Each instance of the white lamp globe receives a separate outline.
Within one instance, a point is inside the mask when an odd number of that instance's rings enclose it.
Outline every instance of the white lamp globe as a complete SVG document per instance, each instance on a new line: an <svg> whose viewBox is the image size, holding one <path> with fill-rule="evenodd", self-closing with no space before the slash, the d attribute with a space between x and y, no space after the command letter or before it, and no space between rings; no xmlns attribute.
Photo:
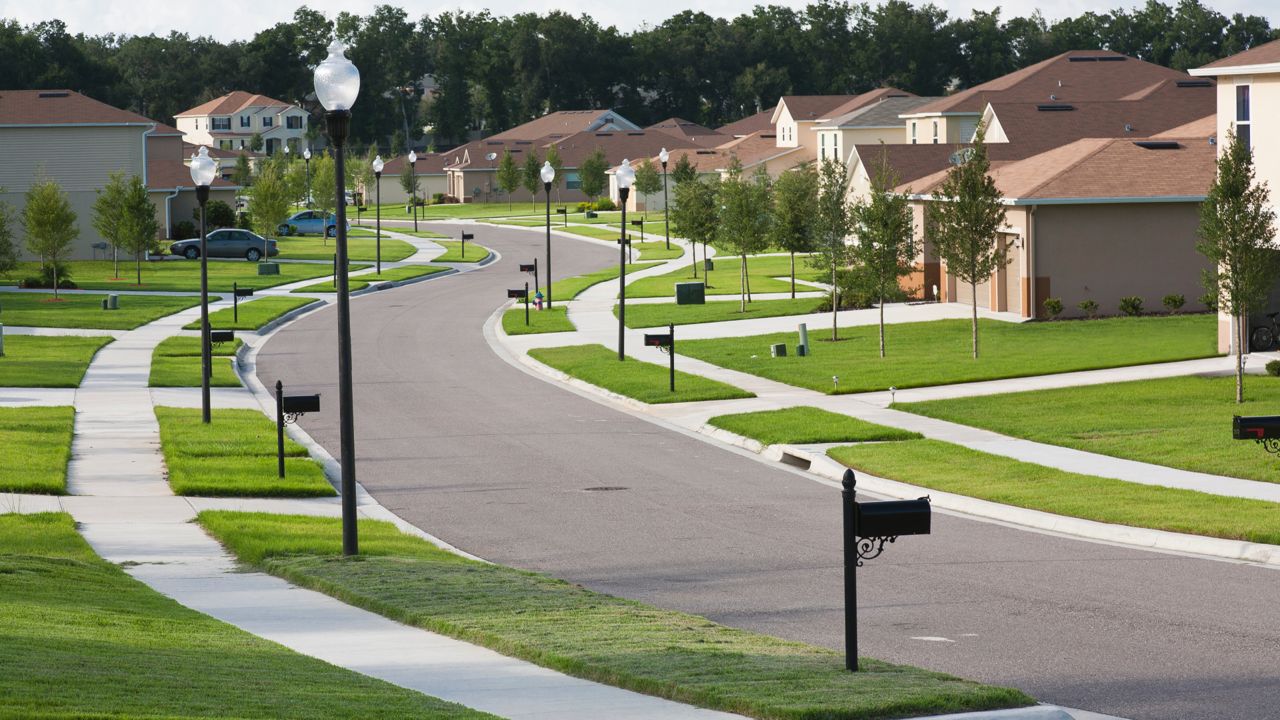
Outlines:
<svg viewBox="0 0 1280 720"><path fill-rule="evenodd" d="M213 159L209 156L207 147L201 146L198 152L192 156L192 161L190 165L190 171L191 177L196 186L210 186L216 176L217 166Z"/></svg>
<svg viewBox="0 0 1280 720"><path fill-rule="evenodd" d="M375 173L379 174L383 171L385 164L380 155L377 155L372 163L372 166Z"/></svg>
<svg viewBox="0 0 1280 720"><path fill-rule="evenodd" d="M411 165L416 164L417 158L416 152L411 150L408 156L408 160Z"/></svg>
<svg viewBox="0 0 1280 720"><path fill-rule="evenodd" d="M286 144L283 149L283 151L285 155L289 155L291 151L291 148Z"/></svg>
<svg viewBox="0 0 1280 720"><path fill-rule="evenodd" d="M339 111L350 111L360 91L360 77L358 69L346 58L344 45L335 38L328 47L329 56L316 67L313 77L316 94L323 107L330 112Z"/></svg>
<svg viewBox="0 0 1280 720"><path fill-rule="evenodd" d="M312 158L312 154L309 148L303 150L303 158L308 161Z"/></svg>
<svg viewBox="0 0 1280 720"><path fill-rule="evenodd" d="M665 147L660 150L659 156L660 164L667 165L670 155Z"/></svg>
<svg viewBox="0 0 1280 720"><path fill-rule="evenodd" d="M545 161L544 164L540 170L540 174L541 180L545 183L550 183L554 180L555 174L555 169L550 165L549 161Z"/></svg>
<svg viewBox="0 0 1280 720"><path fill-rule="evenodd" d="M627 159L624 159L616 172L617 184L620 189L631 189L634 180L635 173Z"/></svg>

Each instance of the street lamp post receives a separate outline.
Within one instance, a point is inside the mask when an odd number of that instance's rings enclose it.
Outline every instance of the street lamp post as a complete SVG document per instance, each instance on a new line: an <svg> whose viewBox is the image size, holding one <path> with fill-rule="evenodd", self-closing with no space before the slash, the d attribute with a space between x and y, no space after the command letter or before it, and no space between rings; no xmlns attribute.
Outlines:
<svg viewBox="0 0 1280 720"><path fill-rule="evenodd" d="M546 280L547 289L546 298L546 307L551 310L552 304L551 275L551 243L550 194L556 170L545 160L544 164L540 170L540 177L543 183L546 197Z"/></svg>
<svg viewBox="0 0 1280 720"><path fill-rule="evenodd" d="M304 150L303 154L306 170L306 205L307 209L310 209L312 205L311 179L309 167L309 164L312 154L309 148Z"/></svg>
<svg viewBox="0 0 1280 720"><path fill-rule="evenodd" d="M359 70L345 57L343 45L335 39L328 47L329 56L315 68L314 77L316 95L326 111L327 130L334 149L336 189L336 258L338 266L336 276L339 390L341 495L343 548L344 555L358 554L355 492L356 488L351 329L347 232L346 228L344 147L350 130L351 108L358 95L360 87Z"/></svg>
<svg viewBox="0 0 1280 720"><path fill-rule="evenodd" d="M417 156L415 152L411 150L407 158L410 164L412 181L411 192L411 200L413 211L414 229L415 233L418 232L418 221L416 195L417 186L416 181L416 166Z"/></svg>
<svg viewBox="0 0 1280 720"><path fill-rule="evenodd" d="M659 158L663 173L664 214L664 223L666 239L666 249L670 250L669 215L669 208L667 182L667 172L669 157L668 151L663 147L659 154Z"/></svg>
<svg viewBox="0 0 1280 720"><path fill-rule="evenodd" d="M191 177L196 187L196 194L200 209L200 250L201 272L200 278L201 296L201 397L202 423L211 424L210 381L212 365L211 356L211 340L208 310L208 281L206 207L210 186L216 174L217 165L209 155L206 147L201 146L197 154L193 155L190 170Z"/></svg>
<svg viewBox="0 0 1280 720"><path fill-rule="evenodd" d="M634 179L635 173L628 160L624 159L616 172L616 179L620 201L621 211L621 236L619 240L619 292L618 335L618 358L621 362L625 357L625 287L627 246L626 231L626 209L630 191Z"/></svg>
<svg viewBox="0 0 1280 720"><path fill-rule="evenodd" d="M376 197L375 201L376 213L376 262L377 264L376 275L381 276L380 263L380 180L382 172L384 168L384 163L380 155L376 155L372 165L375 176L375 193Z"/></svg>

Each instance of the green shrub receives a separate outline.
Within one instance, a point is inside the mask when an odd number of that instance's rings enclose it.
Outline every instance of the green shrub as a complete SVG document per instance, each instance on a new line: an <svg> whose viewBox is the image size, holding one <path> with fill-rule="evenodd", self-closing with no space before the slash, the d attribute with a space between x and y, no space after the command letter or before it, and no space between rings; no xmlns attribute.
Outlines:
<svg viewBox="0 0 1280 720"><path fill-rule="evenodd" d="M438 192L432 195L432 204L442 204L445 202L446 194Z"/></svg>
<svg viewBox="0 0 1280 720"><path fill-rule="evenodd" d="M195 225L192 221L186 220L182 220L175 224L173 230L173 240L180 240L198 237L198 233Z"/></svg>
<svg viewBox="0 0 1280 720"><path fill-rule="evenodd" d="M220 228L236 227L236 213L226 202L219 200L211 200L206 205L206 227L208 231ZM198 206L193 209L193 224L198 223L200 214Z"/></svg>
<svg viewBox="0 0 1280 720"><path fill-rule="evenodd" d="M1120 299L1119 304L1119 309L1125 316L1138 316L1142 314L1143 310L1143 301L1141 297L1135 296L1125 296Z"/></svg>
<svg viewBox="0 0 1280 720"><path fill-rule="evenodd" d="M1090 318L1096 317L1098 309L1098 303L1090 298L1089 300L1083 300L1076 306Z"/></svg>
<svg viewBox="0 0 1280 720"><path fill-rule="evenodd" d="M30 276L19 282L19 288L53 288L55 267L57 275L57 287L64 290L77 289L77 285L71 281L71 269L65 262L55 265L45 265L40 268L40 274L36 276Z"/></svg>
<svg viewBox="0 0 1280 720"><path fill-rule="evenodd" d="M1265 368L1266 372L1270 375L1280 377L1280 360L1273 360L1266 363Z"/></svg>
<svg viewBox="0 0 1280 720"><path fill-rule="evenodd" d="M1212 291L1208 291L1200 296L1199 301L1207 307L1211 311L1217 312L1217 295Z"/></svg>
<svg viewBox="0 0 1280 720"><path fill-rule="evenodd" d="M1043 304L1044 308L1050 319L1054 319L1063 312L1063 304L1060 298L1056 298L1050 297L1045 300Z"/></svg>
<svg viewBox="0 0 1280 720"><path fill-rule="evenodd" d="M594 209L597 211L613 211L618 209L618 207L610 198L601 198L594 203Z"/></svg>
<svg viewBox="0 0 1280 720"><path fill-rule="evenodd" d="M593 205L589 202L578 202L575 207L575 212L579 213L583 213L593 209Z"/></svg>
<svg viewBox="0 0 1280 720"><path fill-rule="evenodd" d="M1185 297L1181 294L1170 294L1163 297L1162 302L1163 306L1168 310L1170 314L1176 314L1185 304Z"/></svg>

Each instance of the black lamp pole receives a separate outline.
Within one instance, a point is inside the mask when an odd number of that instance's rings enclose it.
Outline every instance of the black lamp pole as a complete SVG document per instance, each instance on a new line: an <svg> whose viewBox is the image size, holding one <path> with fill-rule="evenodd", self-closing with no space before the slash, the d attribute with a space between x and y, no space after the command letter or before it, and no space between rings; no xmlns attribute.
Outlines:
<svg viewBox="0 0 1280 720"><path fill-rule="evenodd" d="M310 155L309 152L303 156L306 170L306 205L307 209L310 209L312 205L311 179L309 167L310 159Z"/></svg>
<svg viewBox="0 0 1280 720"><path fill-rule="evenodd" d="M381 172L375 172L375 192L376 198L375 202L376 210L376 237L375 241L376 249L376 274L381 277L380 250L380 184Z"/></svg>
<svg viewBox="0 0 1280 720"><path fill-rule="evenodd" d="M664 221L666 240L666 249L670 251L669 216L668 187L667 186L667 170L668 162L664 159L661 163L663 172L664 215Z"/></svg>
<svg viewBox="0 0 1280 720"><path fill-rule="evenodd" d="M337 270L336 274L338 337L341 493L343 548L344 555L358 554L355 487L356 488L351 328L345 198L345 168L344 147L348 137L351 115L349 110L328 111L326 116L328 132L334 147L336 186Z"/></svg>
<svg viewBox="0 0 1280 720"><path fill-rule="evenodd" d="M211 355L211 334L208 309L208 281L206 215L206 205L209 195L209 185L197 185L196 194L200 209L201 309L201 398L202 420L204 424L211 424L210 380L212 364Z"/></svg>
<svg viewBox="0 0 1280 720"><path fill-rule="evenodd" d="M619 302L618 325L618 360L623 361L625 357L624 347L625 343L625 285L627 244L626 233L626 210L630 188L626 187L618 187L621 209L621 236L619 240Z"/></svg>
<svg viewBox="0 0 1280 720"><path fill-rule="evenodd" d="M552 184L551 182L544 182L544 189L546 197L546 268L545 272L547 288L546 298L547 298L546 308L551 309L552 305L551 274L551 221L550 217L551 211L550 193Z"/></svg>
<svg viewBox="0 0 1280 720"><path fill-rule="evenodd" d="M411 163L411 175L412 179L411 198L413 208L414 230L416 234L418 231L418 215L416 199L416 191L417 187L416 180L416 155L414 159Z"/></svg>

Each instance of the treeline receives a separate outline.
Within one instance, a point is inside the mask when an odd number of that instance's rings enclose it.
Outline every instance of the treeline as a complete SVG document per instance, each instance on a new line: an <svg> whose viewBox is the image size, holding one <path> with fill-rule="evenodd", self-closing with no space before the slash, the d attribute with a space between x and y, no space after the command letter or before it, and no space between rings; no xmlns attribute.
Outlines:
<svg viewBox="0 0 1280 720"><path fill-rule="evenodd" d="M836 94L858 92L888 84L921 94L941 94L977 84L1067 50L1105 48L1178 69L1198 66L1277 37L1264 16L1224 15L1195 0L1180 0L1175 6L1151 0L1143 7L1048 21L1040 14L1003 19L998 9L955 19L936 6L889 0L877 5L824 0L799 10L766 4L729 20L687 10L658 25L627 33L560 12L499 17L486 13L450 12L413 18L396 6L380 5L367 17L343 12L333 18L303 5L290 20L263 30L247 41L224 42L175 32L165 37L69 34L59 19L24 27L11 20L0 21L0 67L6 68L5 86L13 89L66 87L169 123L175 113L237 88L300 103L313 111L311 72L333 33L351 46L348 55L362 71L362 90L351 129L357 143L418 141L426 124L441 143L462 141L473 131L497 132L553 110L612 107L636 122L647 123L675 115L715 127L773 105L782 94ZM421 81L428 75L434 80L434 93Z"/></svg>

